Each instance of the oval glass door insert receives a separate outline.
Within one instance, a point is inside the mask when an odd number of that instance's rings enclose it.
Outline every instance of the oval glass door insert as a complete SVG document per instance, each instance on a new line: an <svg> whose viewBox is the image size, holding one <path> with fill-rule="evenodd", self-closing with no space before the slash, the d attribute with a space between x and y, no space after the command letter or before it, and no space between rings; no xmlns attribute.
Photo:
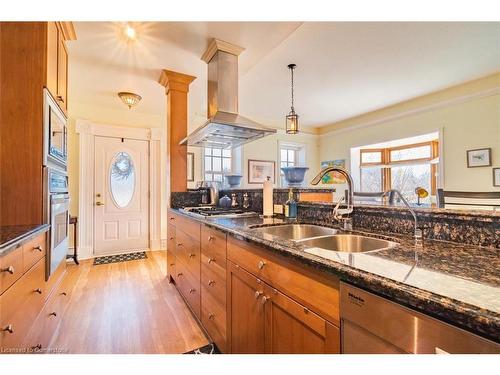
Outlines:
<svg viewBox="0 0 500 375"><path fill-rule="evenodd" d="M126 152L120 152L116 154L111 163L109 174L110 174L110 193L117 207L124 208L129 205L133 197L135 188L135 168L131 156Z"/></svg>

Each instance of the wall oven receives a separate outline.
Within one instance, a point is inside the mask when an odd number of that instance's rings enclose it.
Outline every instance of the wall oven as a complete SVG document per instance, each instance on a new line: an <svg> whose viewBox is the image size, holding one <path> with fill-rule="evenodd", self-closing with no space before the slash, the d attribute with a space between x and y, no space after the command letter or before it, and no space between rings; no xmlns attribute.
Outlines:
<svg viewBox="0 0 500 375"><path fill-rule="evenodd" d="M44 88L43 92L44 102L44 108L43 112L44 120L44 166L53 166L65 170L67 169L67 121L66 117L48 90Z"/></svg>
<svg viewBox="0 0 500 375"><path fill-rule="evenodd" d="M45 167L45 176L47 183L47 210L46 214L47 218L46 222L51 225L48 248L46 274L47 280L50 276L66 258L68 252L69 240L69 207L68 180L66 172L49 167Z"/></svg>

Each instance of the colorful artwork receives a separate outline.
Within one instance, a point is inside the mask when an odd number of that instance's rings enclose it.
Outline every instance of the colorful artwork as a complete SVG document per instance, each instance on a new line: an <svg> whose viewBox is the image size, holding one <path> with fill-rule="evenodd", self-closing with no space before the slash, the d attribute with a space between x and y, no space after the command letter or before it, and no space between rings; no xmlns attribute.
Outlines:
<svg viewBox="0 0 500 375"><path fill-rule="evenodd" d="M342 184L346 183L344 176L337 172L333 172L326 174L322 179L322 184ZM339 160L322 161L320 164L321 169L331 166L338 166L344 168L345 168L345 159L337 159Z"/></svg>

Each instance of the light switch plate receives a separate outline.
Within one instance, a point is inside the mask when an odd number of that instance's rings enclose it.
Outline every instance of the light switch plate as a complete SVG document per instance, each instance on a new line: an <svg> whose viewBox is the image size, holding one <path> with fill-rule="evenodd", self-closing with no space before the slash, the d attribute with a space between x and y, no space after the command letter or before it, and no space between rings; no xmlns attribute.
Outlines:
<svg viewBox="0 0 500 375"><path fill-rule="evenodd" d="M283 214L283 205L278 204L274 204L274 208L273 209L275 214Z"/></svg>

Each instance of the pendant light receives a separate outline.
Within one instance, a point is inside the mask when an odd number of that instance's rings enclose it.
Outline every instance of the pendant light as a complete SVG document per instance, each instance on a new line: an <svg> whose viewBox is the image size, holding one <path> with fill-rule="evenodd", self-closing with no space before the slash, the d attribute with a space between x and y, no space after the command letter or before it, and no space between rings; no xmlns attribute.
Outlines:
<svg viewBox="0 0 500 375"><path fill-rule="evenodd" d="M128 92L119 92L118 95L124 104L128 106L130 110L133 106L134 106L138 104L138 102L143 98L139 95L134 93Z"/></svg>
<svg viewBox="0 0 500 375"><path fill-rule="evenodd" d="M286 117L286 134L297 134L299 131L298 125L298 121L299 115L295 113L294 106L294 69L296 68L296 64L289 64L288 67L291 72L291 110Z"/></svg>

